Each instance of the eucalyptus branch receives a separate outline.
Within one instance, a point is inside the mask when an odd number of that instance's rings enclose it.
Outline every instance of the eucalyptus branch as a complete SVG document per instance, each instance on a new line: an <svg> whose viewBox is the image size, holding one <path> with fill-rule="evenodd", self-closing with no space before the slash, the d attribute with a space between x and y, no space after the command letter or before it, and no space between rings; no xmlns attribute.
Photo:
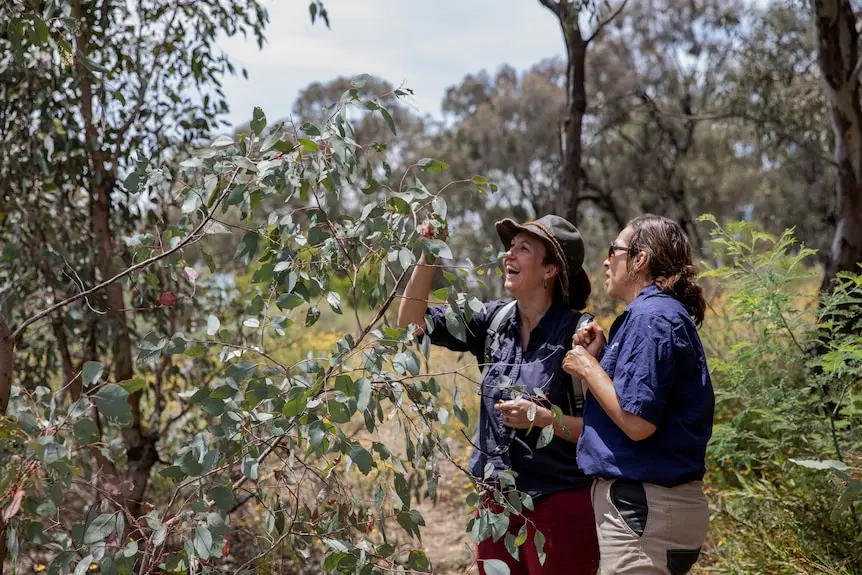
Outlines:
<svg viewBox="0 0 862 575"><path fill-rule="evenodd" d="M266 352L251 346L222 342L215 340L186 340L189 342L209 346L213 346L220 345L229 348L257 354L271 362L277 366L283 371L286 376L289 373L290 369Z"/></svg>
<svg viewBox="0 0 862 575"><path fill-rule="evenodd" d="M387 299L378 311L375 317L365 328L360 334L351 349L354 350L360 345L389 308L394 300L397 292L399 281L393 288ZM286 434L281 435L261 453L257 460L258 465L262 464L275 449L277 449L286 436ZM327 381L332 375L339 365L328 367L322 381ZM232 485L234 490L243 485L249 479L245 474ZM401 279L406 276L407 270L404 270L401 275Z"/></svg>
<svg viewBox="0 0 862 575"><path fill-rule="evenodd" d="M559 17L561 13L561 3L568 0L538 0L540 4L548 9Z"/></svg>
<svg viewBox="0 0 862 575"><path fill-rule="evenodd" d="M242 169L236 167L227 185L211 208L209 212L192 232L172 248L168 250L153 256L118 273L114 276L89 289L82 291L59 302L32 316L21 324L12 334L13 340L19 336L28 326L59 309L63 308L106 287L138 270L144 269L155 263L172 255L198 239L208 223L212 220L212 215L230 192L235 181Z"/></svg>
<svg viewBox="0 0 862 575"><path fill-rule="evenodd" d="M616 19L619 14L620 14L627 4L629 0L623 0L617 8L606 18L599 23L592 35L587 38L586 43L589 43L599 35L604 28L614 20Z"/></svg>

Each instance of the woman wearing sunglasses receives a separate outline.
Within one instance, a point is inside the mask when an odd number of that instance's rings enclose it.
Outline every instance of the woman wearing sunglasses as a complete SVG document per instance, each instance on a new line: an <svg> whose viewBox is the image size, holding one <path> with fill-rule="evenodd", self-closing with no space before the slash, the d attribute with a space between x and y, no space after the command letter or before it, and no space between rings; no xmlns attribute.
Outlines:
<svg viewBox="0 0 862 575"><path fill-rule="evenodd" d="M565 355L564 370L585 382L584 426L578 445L578 462L583 472L596 477L592 495L600 550L601 574L686 574L696 561L708 529L709 513L702 487L706 447L711 434L714 397L704 352L696 328L703 322L706 304L701 289L696 283L690 243L680 225L666 218L648 215L633 219L614 241L604 262L607 294L629 304L613 324L607 346L601 328L592 322L573 336L574 348Z"/></svg>
<svg viewBox="0 0 862 575"><path fill-rule="evenodd" d="M524 526L528 535L525 543L517 548L517 559L508 551L506 537L487 538L478 544L476 552L480 575L486 575L485 560L505 561L512 575L594 575L599 562L590 491L592 480L577 469L577 441L581 426L581 394L574 388L572 379L561 366L592 287L583 268L584 245L578 229L564 218L551 215L521 225L508 218L495 224L505 250L505 287L515 300L511 303L499 301L487 303L467 320L466 334L458 338L448 327L446 306L427 306L434 270L423 258L413 271L399 308L398 323L402 328L414 324L425 330L432 343L456 351L470 351L483 367L478 428L469 465L470 472L489 489L501 487L500 472L514 470L516 488L532 497L533 507L509 515L508 531L513 539ZM545 536L543 563L533 541L536 528ZM503 510L487 491L482 503L498 515ZM547 445L540 444L541 430L553 426L553 433ZM558 406L564 414L555 420L550 405ZM495 346L488 347L488 333L494 334ZM523 396L512 391L519 387Z"/></svg>

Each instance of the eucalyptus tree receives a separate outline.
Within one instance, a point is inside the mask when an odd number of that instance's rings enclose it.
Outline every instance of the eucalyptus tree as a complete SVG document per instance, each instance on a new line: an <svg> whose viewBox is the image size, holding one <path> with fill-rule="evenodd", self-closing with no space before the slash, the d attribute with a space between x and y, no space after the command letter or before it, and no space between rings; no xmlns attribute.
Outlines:
<svg viewBox="0 0 862 575"><path fill-rule="evenodd" d="M583 184L582 145L583 119L587 110L588 98L585 84L586 74L586 59L589 46L601 33L604 28L617 17L629 1L622 0L613 7L608 1L590 0L539 0L540 4L554 14L560 26L566 50L566 85L567 103L560 133L563 163L560 171L561 193L557 194L554 212L577 224Z"/></svg>
<svg viewBox="0 0 862 575"><path fill-rule="evenodd" d="M469 422L460 395L444 398L437 375L426 370L430 344L413 330L388 327L385 314L396 299L400 282L422 251L442 262L453 256L444 240L421 237L422 222L430 218L445 226L447 197L461 186L492 194L496 187L479 175L434 190L425 187L419 174L445 171L445 163L425 157L395 176L385 168L376 148L358 143L347 109L353 105L386 118L390 114L384 100L359 98L360 77L325 124L306 123L294 132L279 124L269 128L263 112L256 109L247 134L220 137L180 164L179 180L172 182L188 209L165 227L164 241L143 240L137 262L104 283L128 281L137 285L153 276L156 288L202 281L181 255L192 243L204 245L223 212L236 210L246 214L235 259L254 273L241 307L188 318L184 325L158 321L139 337L137 363L143 370L168 363L182 375L205 365L210 375L174 379L183 406L178 418L190 413L193 436L161 451L160 481L170 484L169 498L144 507L139 517L105 485L86 480L78 469L91 446L109 444L134 422L134 405L127 400L136 391L155 393L153 377L119 380L97 360L83 365L81 396L61 403L61 388L13 386L3 447L8 454L3 492L12 494L7 514L14 553L51 557L50 572L85 572L96 562L102 572L219 571L231 558L227 543L233 516L250 498L269 503L274 487L285 493L270 504L257 538L259 552L231 571L256 572L265 567L273 550L286 544L298 561L319 553L325 572L382 574L402 565L419 572L431 569L430 560L416 544L424 524L417 498L436 498L440 461L452 458L437 428L451 416ZM494 513L480 505L477 492L467 497L478 513L468 527L474 539L505 536L514 554L527 536L505 534L509 516L533 505L528 495L514 490L514 477L503 473L501 489L492 493L504 510ZM277 353L280 338L338 314L351 314L355 322L328 351L288 365ZM449 304L447 320L456 337L465 337L465 322L482 304L457 289L467 271L448 271L452 285L434 295ZM359 215L329 215L322 197L349 193L366 193L369 199ZM106 286L94 285L21 322L18 328L36 325L51 312L83 302ZM137 168L143 183L160 185L171 177L154 160ZM258 225L253 213L264 198L280 198L282 205ZM400 442L385 442L376 434L387 421L398 426ZM93 502L83 507L67 495L78 487L93 490ZM490 561L485 567L503 573L506 564ZM308 201L300 208L289 207L294 195ZM386 535L401 528L408 540ZM344 276L349 288L335 291ZM541 554L543 539L539 532L535 540ZM360 300L371 309L360 314ZM100 429L92 405L102 416Z"/></svg>
<svg viewBox="0 0 862 575"><path fill-rule="evenodd" d="M835 228L822 288L831 287L839 272L856 271L862 260L862 104L860 100L860 74L862 66L859 49L859 31L856 25L858 14L851 0L812 0L814 30L816 35L818 64L823 80L822 85L828 104L830 122L834 135L833 146L837 175L835 185Z"/></svg>
<svg viewBox="0 0 862 575"><path fill-rule="evenodd" d="M66 402L78 405L87 387L107 378L125 383L130 415L118 437L102 437L104 420L119 401L119 391L106 403L95 402L93 441L83 448L91 457L84 460L86 480L112 492L131 516L139 515L153 466L160 460L156 446L167 422L160 384L176 370L168 361L157 366L152 390L135 374L133 342L137 331L147 325L173 324L182 318L173 287L187 280L150 275L138 277L136 283L107 282L153 246L172 240L163 220L165 187L155 178L142 187L138 162L148 159L168 160L215 129L227 106L220 88L223 75L236 71L227 56L215 47L221 34L250 34L262 45L267 15L263 7L253 0L239 2L215 0L195 3L55 0L44 3L2 3L6 16L0 29L0 185L3 293L0 311L9 338L4 337L0 389L4 411L10 395L55 389ZM28 477L22 469L6 474L5 489ZM68 300L100 283L103 287L73 304ZM38 420L25 419L22 429L46 431ZM129 309L143 309L151 312L130 317ZM3 527L12 518L4 512Z"/></svg>

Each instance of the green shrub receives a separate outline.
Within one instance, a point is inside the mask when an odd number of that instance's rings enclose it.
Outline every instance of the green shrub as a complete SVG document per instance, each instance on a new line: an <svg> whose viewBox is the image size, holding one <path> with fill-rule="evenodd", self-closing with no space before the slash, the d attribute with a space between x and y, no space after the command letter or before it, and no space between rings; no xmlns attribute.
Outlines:
<svg viewBox="0 0 862 575"><path fill-rule="evenodd" d="M860 361L862 357L862 338L858 335L862 308L862 275L844 275L833 293L818 297L815 277L807 261L814 252L795 242L792 229L775 238L743 222L722 227L710 216L703 217L715 225L712 235L715 257L723 264L708 270L701 277L717 279L727 301L703 334L710 351L711 371L716 392L716 420L708 454L707 487L714 510L708 561L719 565L723 573L853 573L862 571L860 523L851 501L859 492L860 433Z"/></svg>

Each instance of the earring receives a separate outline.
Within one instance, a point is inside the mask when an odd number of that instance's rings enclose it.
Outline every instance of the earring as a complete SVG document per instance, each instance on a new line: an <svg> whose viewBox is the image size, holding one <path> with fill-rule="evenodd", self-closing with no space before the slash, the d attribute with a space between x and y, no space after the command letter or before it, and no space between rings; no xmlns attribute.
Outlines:
<svg viewBox="0 0 862 575"><path fill-rule="evenodd" d="M547 289L548 285L547 278L544 278L543 281L543 289Z"/></svg>

